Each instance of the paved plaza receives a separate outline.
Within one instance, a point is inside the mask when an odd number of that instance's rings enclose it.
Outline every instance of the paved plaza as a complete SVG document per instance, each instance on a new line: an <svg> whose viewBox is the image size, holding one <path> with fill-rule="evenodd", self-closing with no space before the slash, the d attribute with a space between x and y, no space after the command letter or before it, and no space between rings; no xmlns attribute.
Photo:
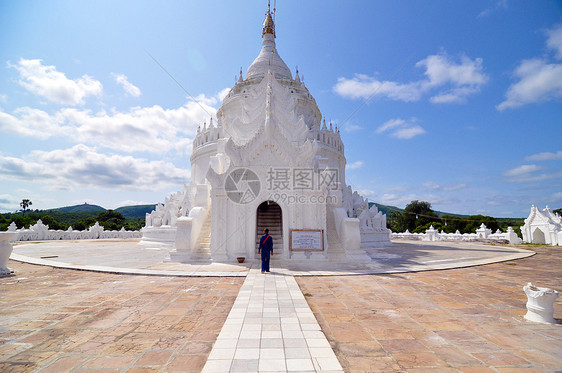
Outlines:
<svg viewBox="0 0 562 373"><path fill-rule="evenodd" d="M135 260L130 259L127 270L163 271L167 273L126 274L75 270L90 264L100 271L106 268L125 268L109 260L98 262L94 254L90 263L80 261L96 247L91 246L80 255L64 251L69 247L51 242L16 246L14 253L39 261L57 260L55 264L65 268L10 261L14 276L0 278L0 372L112 372L315 371L376 372L554 372L562 369L562 326L531 323L524 320L526 297L521 287L531 280L536 285L561 290L562 264L559 248L546 246L526 247L519 251L502 246L395 243L387 250L371 251L372 262L367 266L349 266L339 269L331 262L308 269L276 261L271 273L261 275L255 260L242 264L203 264L193 265L163 262L161 249L147 250ZM560 299L555 305L555 319L562 319L562 303ZM114 249L114 242L101 242L102 254ZM122 242L123 253L130 249L130 243ZM446 269L455 265L465 268ZM465 267L470 263L483 265ZM152 261L145 258L154 254Z"/></svg>

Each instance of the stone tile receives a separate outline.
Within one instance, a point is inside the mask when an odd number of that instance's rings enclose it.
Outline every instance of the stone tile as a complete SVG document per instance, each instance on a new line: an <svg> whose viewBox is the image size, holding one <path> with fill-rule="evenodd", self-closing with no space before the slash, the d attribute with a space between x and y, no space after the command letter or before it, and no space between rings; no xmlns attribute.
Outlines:
<svg viewBox="0 0 562 373"><path fill-rule="evenodd" d="M286 359L286 362L287 370L292 371L310 371L315 369L314 366L312 359Z"/></svg>
<svg viewBox="0 0 562 373"><path fill-rule="evenodd" d="M260 360L275 359L285 359L285 355L284 350L283 348L261 348L259 352L259 356Z"/></svg>
<svg viewBox="0 0 562 373"><path fill-rule="evenodd" d="M198 372L202 370L206 362L207 358L206 356L194 355L178 355L173 358L173 360L167 365L166 370L168 372L177 372L196 371Z"/></svg>
<svg viewBox="0 0 562 373"><path fill-rule="evenodd" d="M269 358L263 359L260 358L258 368L260 373L261 372L286 372L286 364L285 359L273 359Z"/></svg>
<svg viewBox="0 0 562 373"><path fill-rule="evenodd" d="M101 357L93 358L85 363L82 367L89 369L122 369L127 367L135 360L135 356L103 356Z"/></svg>
<svg viewBox="0 0 562 373"><path fill-rule="evenodd" d="M350 371L369 372L397 372L402 371L401 367L396 363L394 359L386 356L373 358L372 357L356 356L347 357L347 365L343 368Z"/></svg>
<svg viewBox="0 0 562 373"><path fill-rule="evenodd" d="M165 366L170 359L173 353L170 351L146 351L135 363L136 366Z"/></svg>
<svg viewBox="0 0 562 373"><path fill-rule="evenodd" d="M230 371L231 366L232 364L232 360L207 360L207 361L202 371L204 373L222 373Z"/></svg>
<svg viewBox="0 0 562 373"><path fill-rule="evenodd" d="M473 356L478 359L491 366L497 366L520 365L528 365L529 362L519 357L508 352L497 352L493 352L479 353L474 353Z"/></svg>
<svg viewBox="0 0 562 373"><path fill-rule="evenodd" d="M260 350L257 348L237 348L235 352L234 359L259 359L260 354Z"/></svg>
<svg viewBox="0 0 562 373"><path fill-rule="evenodd" d="M44 368L39 371L45 373L56 373L69 372L78 367L85 361L89 358L86 356L64 356L59 358Z"/></svg>
<svg viewBox="0 0 562 373"><path fill-rule="evenodd" d="M259 360L257 359L236 359L232 361L230 372L254 372L258 371L259 364Z"/></svg>
<svg viewBox="0 0 562 373"><path fill-rule="evenodd" d="M310 349L302 348L285 348L285 355L287 359L310 359L311 357L309 350Z"/></svg>
<svg viewBox="0 0 562 373"><path fill-rule="evenodd" d="M424 346L421 342L413 339L393 339L389 340L381 340L379 341L382 346L386 351L391 353L410 352L427 352L428 348Z"/></svg>
<svg viewBox="0 0 562 373"><path fill-rule="evenodd" d="M396 360L399 365L405 368L426 367L447 366L447 363L441 359L435 354L430 352L420 352L416 353L396 353L392 355Z"/></svg>
<svg viewBox="0 0 562 373"><path fill-rule="evenodd" d="M208 357L208 359L219 360L228 360L228 359L232 360L234 357L236 350L235 348L215 348L217 347L213 348Z"/></svg>

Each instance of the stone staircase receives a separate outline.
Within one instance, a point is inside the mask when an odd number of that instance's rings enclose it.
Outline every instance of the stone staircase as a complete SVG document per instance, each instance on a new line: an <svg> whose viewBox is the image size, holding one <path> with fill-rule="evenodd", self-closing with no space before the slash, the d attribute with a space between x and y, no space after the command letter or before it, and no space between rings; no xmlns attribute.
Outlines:
<svg viewBox="0 0 562 373"><path fill-rule="evenodd" d="M191 257L194 261L201 262L206 262L211 261L210 243L211 241L211 216L210 212L209 212L201 228L198 245L192 250Z"/></svg>
<svg viewBox="0 0 562 373"><path fill-rule="evenodd" d="M281 209L279 205L275 204L270 204L266 209L258 208L257 217L257 221L256 244L255 248L256 254L256 258L259 258L258 252L259 242L265 228L269 228L269 234L273 240L274 255L272 259L276 258L281 258L281 253L283 249L283 233L281 217Z"/></svg>

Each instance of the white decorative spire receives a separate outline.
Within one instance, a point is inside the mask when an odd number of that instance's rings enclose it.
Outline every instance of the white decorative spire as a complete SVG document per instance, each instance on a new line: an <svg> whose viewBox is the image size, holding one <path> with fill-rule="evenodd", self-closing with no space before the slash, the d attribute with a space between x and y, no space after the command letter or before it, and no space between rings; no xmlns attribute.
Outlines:
<svg viewBox="0 0 562 373"><path fill-rule="evenodd" d="M292 80L292 75L289 69L276 50L275 39L275 25L268 5L268 9L262 30L262 48L259 55L249 67L246 74L246 80L259 77L264 77L270 67L276 78Z"/></svg>

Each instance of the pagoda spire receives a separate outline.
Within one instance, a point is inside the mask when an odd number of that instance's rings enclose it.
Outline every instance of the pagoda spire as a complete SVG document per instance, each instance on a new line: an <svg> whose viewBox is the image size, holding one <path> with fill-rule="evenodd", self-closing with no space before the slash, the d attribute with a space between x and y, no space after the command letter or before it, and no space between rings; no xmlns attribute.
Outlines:
<svg viewBox="0 0 562 373"><path fill-rule="evenodd" d="M275 40L276 36L274 16L275 14L275 9L272 11L269 3L262 29L262 48L258 56L247 70L245 80L248 81L258 77L263 78L270 69L273 73L275 78L280 79L292 80L292 75L290 70L277 52Z"/></svg>
<svg viewBox="0 0 562 373"><path fill-rule="evenodd" d="M263 24L262 37L263 37L267 34L272 34L274 38L276 37L275 32L275 25L272 16L270 8L270 2L268 2L268 9L266 15L266 17Z"/></svg>

